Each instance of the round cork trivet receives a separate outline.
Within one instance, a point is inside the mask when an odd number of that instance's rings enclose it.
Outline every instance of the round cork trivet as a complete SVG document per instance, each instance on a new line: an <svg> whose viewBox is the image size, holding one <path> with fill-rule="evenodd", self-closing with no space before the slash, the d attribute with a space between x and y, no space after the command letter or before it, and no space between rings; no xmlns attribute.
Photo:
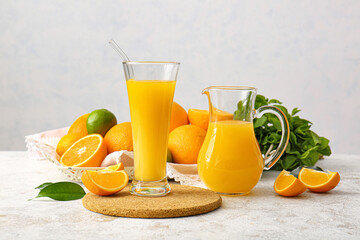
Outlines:
<svg viewBox="0 0 360 240"><path fill-rule="evenodd" d="M135 218L167 218L188 216L206 213L214 210L220 207L222 200L219 195L209 190L201 188L181 185L177 184L171 184L171 191L168 195L161 197L141 197L133 195L129 193L129 187L114 195L106 196L99 196L88 192L83 198L82 202L84 207L91 211L107 215Z"/></svg>

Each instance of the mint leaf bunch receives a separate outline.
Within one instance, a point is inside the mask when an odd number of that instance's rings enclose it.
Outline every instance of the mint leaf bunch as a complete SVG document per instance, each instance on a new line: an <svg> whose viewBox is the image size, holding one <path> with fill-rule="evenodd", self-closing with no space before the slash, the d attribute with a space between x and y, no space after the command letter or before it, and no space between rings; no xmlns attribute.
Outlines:
<svg viewBox="0 0 360 240"><path fill-rule="evenodd" d="M314 131L310 130L312 123L305 119L300 118L297 113L301 111L297 108L295 108L289 113L279 100L266 98L262 95L256 95L255 110L262 106L269 105L274 105L283 111L288 120L290 128L290 136L289 143L285 152L272 169L275 170L280 170L284 169L290 171L300 166L314 166L319 159L324 155L329 156L331 152L328 139L324 137L320 137ZM280 141L281 137L281 126L279 121L275 115L271 114L265 114L260 118L254 119L254 129L256 137L259 143L262 154L266 154L276 148Z"/></svg>

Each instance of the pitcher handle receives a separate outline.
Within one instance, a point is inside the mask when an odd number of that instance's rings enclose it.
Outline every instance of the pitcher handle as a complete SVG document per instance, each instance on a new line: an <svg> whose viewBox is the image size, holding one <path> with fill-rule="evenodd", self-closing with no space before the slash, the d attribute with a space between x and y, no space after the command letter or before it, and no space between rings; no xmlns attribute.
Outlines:
<svg viewBox="0 0 360 240"><path fill-rule="evenodd" d="M289 140L290 130L288 121L284 113L278 108L274 106L263 106L259 108L258 107L257 112L255 117L260 118L263 114L270 113L274 114L279 120L280 121L282 133L280 142L276 150L273 154L271 154L269 158L265 159L265 165L264 169L269 170L280 158L284 152L288 144Z"/></svg>

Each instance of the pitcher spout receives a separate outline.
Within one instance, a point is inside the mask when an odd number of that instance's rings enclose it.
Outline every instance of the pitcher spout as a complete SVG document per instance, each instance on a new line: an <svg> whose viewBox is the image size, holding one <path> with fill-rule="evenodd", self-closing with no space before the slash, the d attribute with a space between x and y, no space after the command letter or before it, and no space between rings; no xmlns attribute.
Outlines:
<svg viewBox="0 0 360 240"><path fill-rule="evenodd" d="M202 94L210 95L209 94L209 87L206 88L202 90Z"/></svg>
<svg viewBox="0 0 360 240"><path fill-rule="evenodd" d="M206 94L208 98L209 106L209 110L211 113L212 105L210 95L209 89L212 87L208 87L202 90L202 92L203 95Z"/></svg>

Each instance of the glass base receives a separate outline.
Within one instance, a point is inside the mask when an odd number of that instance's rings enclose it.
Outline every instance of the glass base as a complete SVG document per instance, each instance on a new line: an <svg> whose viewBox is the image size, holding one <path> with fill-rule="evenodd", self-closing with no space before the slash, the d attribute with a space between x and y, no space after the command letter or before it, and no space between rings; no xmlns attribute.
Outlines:
<svg viewBox="0 0 360 240"><path fill-rule="evenodd" d="M138 196L155 197L163 196L169 193L170 193L171 189L166 177L164 179L157 181L139 181L134 179L130 187L130 193Z"/></svg>
<svg viewBox="0 0 360 240"><path fill-rule="evenodd" d="M250 193L250 190L249 192L245 192L235 193L228 193L216 192L217 194L227 196L242 196L246 195Z"/></svg>

